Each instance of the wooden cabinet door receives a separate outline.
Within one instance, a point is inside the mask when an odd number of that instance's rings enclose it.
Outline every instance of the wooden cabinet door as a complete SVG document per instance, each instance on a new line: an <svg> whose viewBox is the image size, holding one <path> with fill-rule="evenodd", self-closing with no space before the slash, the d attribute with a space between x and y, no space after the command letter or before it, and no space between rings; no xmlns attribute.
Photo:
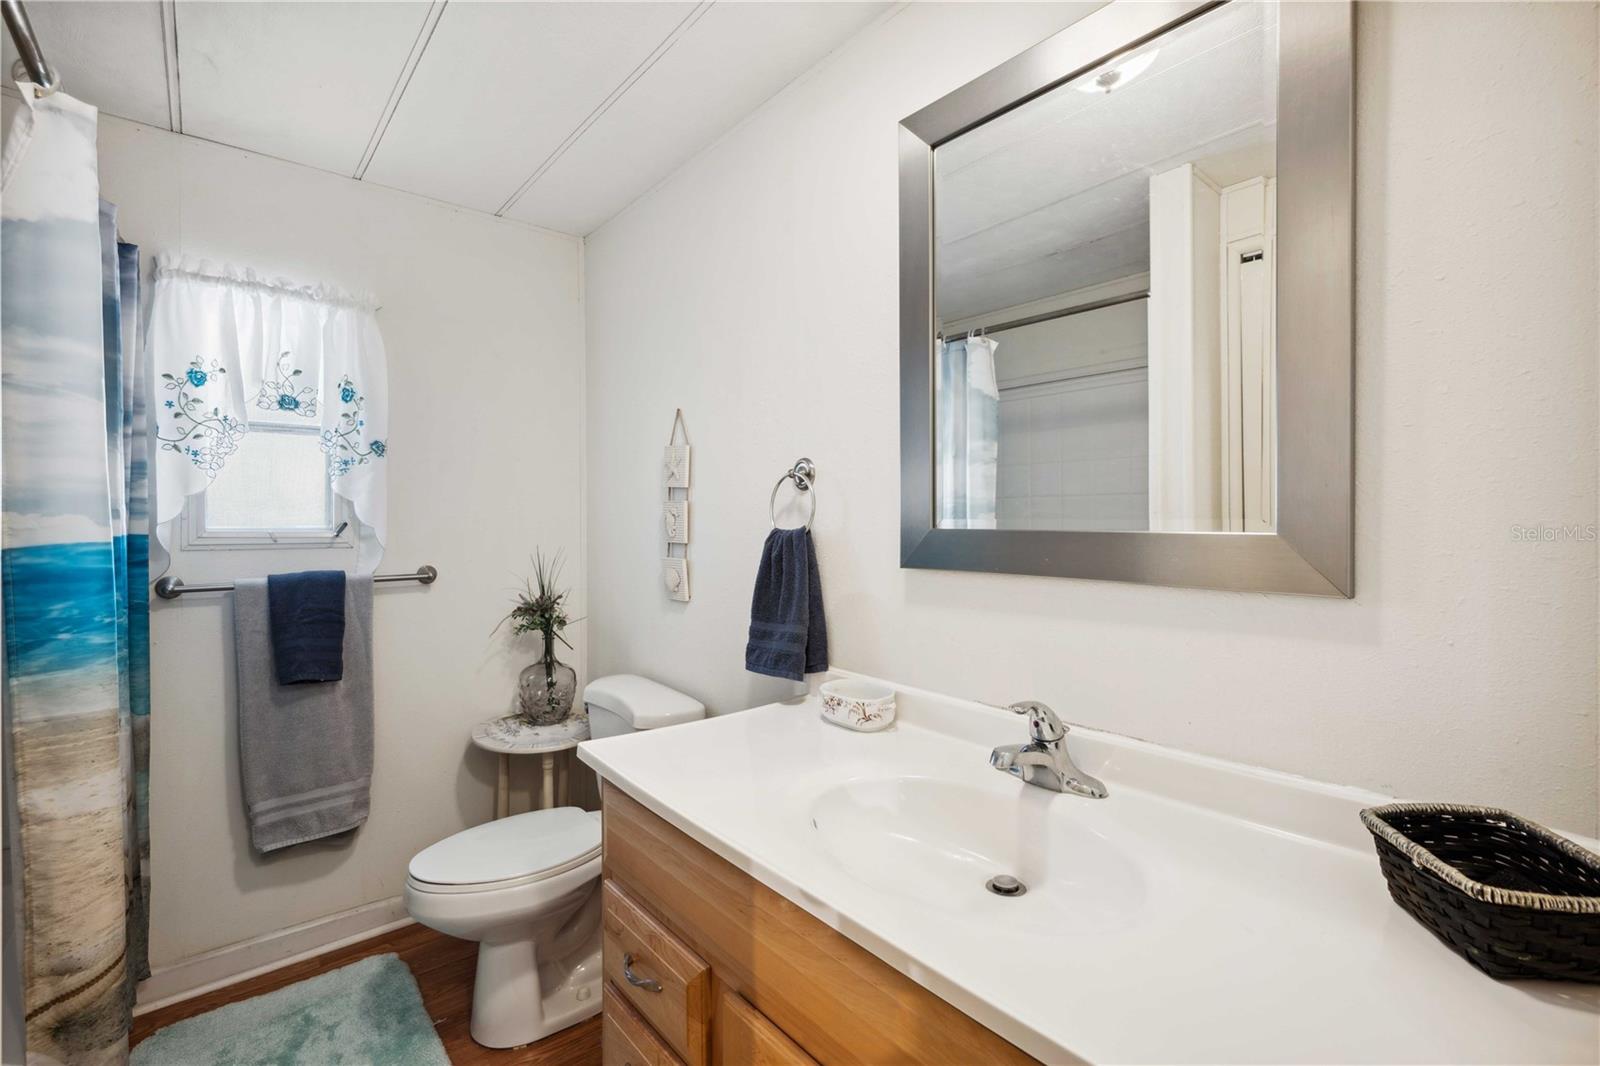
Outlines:
<svg viewBox="0 0 1600 1066"><path fill-rule="evenodd" d="M719 1066L817 1066L816 1062L773 1023L732 990L724 988L717 1006L713 1047L713 1062Z"/></svg>

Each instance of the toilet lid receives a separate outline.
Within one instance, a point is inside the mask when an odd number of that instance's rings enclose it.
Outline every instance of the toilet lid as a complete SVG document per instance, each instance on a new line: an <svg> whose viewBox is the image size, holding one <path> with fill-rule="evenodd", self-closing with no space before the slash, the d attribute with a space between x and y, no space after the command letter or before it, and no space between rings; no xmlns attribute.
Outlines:
<svg viewBox="0 0 1600 1066"><path fill-rule="evenodd" d="M524 879L543 872L556 872L599 854L601 843L600 815L573 806L524 813L490 822L464 830L421 851L410 861L409 875L417 881L442 885L471 885Z"/></svg>

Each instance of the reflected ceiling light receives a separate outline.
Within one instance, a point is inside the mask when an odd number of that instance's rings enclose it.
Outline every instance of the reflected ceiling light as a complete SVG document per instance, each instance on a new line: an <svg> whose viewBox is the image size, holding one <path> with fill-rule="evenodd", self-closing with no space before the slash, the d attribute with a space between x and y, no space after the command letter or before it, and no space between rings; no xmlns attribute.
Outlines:
<svg viewBox="0 0 1600 1066"><path fill-rule="evenodd" d="M1153 48L1148 51L1136 54L1116 63L1108 65L1093 77L1075 83L1080 92L1106 94L1129 83L1149 68L1159 52L1159 48Z"/></svg>

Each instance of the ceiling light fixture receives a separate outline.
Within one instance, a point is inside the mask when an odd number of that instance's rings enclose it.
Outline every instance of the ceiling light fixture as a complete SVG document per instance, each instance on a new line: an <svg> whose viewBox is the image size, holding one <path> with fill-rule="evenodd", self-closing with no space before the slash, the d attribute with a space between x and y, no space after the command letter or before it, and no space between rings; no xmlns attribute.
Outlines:
<svg viewBox="0 0 1600 1066"><path fill-rule="evenodd" d="M1129 83L1149 68L1159 52L1159 48L1153 48L1102 68L1098 74L1080 80L1074 84L1079 91L1092 94L1106 94Z"/></svg>

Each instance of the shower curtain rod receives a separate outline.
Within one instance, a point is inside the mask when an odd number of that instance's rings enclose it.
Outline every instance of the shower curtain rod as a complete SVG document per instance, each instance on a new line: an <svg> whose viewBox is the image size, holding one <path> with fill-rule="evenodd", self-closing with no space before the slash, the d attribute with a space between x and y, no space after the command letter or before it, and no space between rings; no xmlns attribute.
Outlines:
<svg viewBox="0 0 1600 1066"><path fill-rule="evenodd" d="M0 0L0 8L3 12L4 21L17 50L20 62L26 70L30 80L37 84L42 95L48 95L60 88L59 80L54 70L46 61L26 10L21 0Z"/></svg>
<svg viewBox="0 0 1600 1066"><path fill-rule="evenodd" d="M964 332L969 336L978 331L985 335L1018 328L1043 322L1076 315L1149 298L1150 294L1149 289L1137 292L1090 302L1059 310L1052 311L992 325L978 326L958 333Z"/></svg>

